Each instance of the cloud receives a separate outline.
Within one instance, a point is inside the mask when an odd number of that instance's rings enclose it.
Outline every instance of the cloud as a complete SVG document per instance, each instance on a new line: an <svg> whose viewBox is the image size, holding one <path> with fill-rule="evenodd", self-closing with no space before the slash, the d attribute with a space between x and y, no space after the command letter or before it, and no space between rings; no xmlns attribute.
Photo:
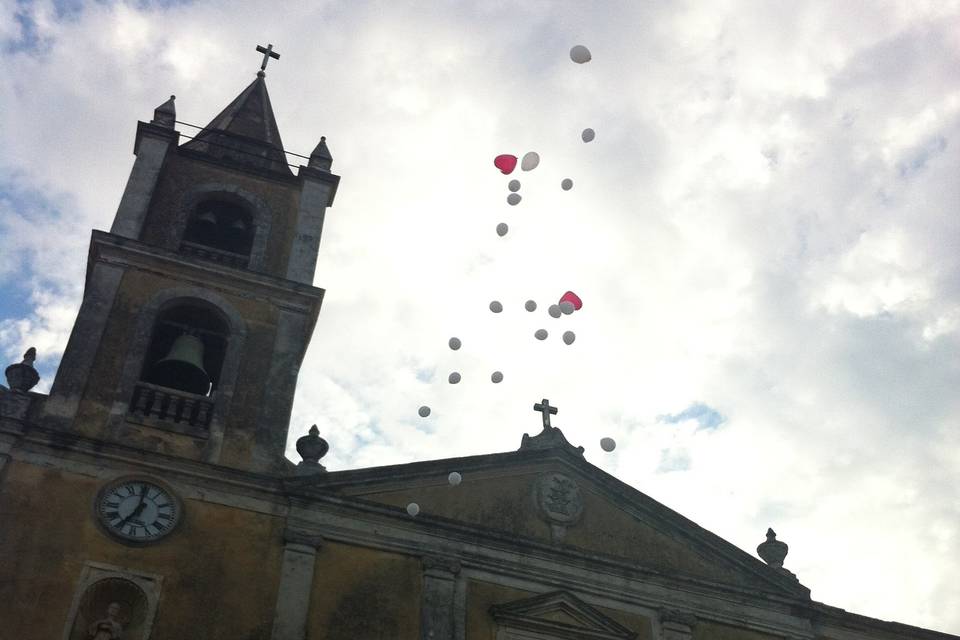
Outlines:
<svg viewBox="0 0 960 640"><path fill-rule="evenodd" d="M791 546L787 564L819 599L860 613L958 632L957 588L949 570L960 548L960 519L952 489L960 484L956 353L960 352L960 189L956 143L960 129L960 56L955 31L958 3L807 3L785 12L780 5L619 3L602 12L577 3L386 4L322 2L265 12L261 3L79 4L64 14L55 3L1 3L0 34L9 58L0 98L5 107L0 132L0 349L11 362L33 343L42 355L61 351L81 295L89 228L108 229L129 171L135 123L173 92L182 121L203 125L247 84L260 64L253 45L270 40L283 57L269 66L268 83L286 147L304 154L325 134L343 183L327 216L315 283L328 293L300 376L289 445L315 422L332 446L324 464L336 469L517 449L522 434L540 431L532 404L546 396L560 411L554 421L591 461L752 553L769 525ZM523 203L507 207L505 179L491 167L494 155L533 150L543 158L535 172L518 172ZM584 309L556 320L542 312L567 289L583 297ZM590 45L593 61L573 66L566 54L575 42ZM598 451L603 435L618 440L613 454ZM585 145L578 134L589 125L598 137ZM578 335L568 348L558 338L568 328ZM502 315L486 310L491 298L504 302ZM446 348L452 334L464 340L460 352ZM445 383L452 369L464 375L459 386ZM541 307L531 315L521 305L532 297ZM503 239L493 229L502 220L511 226ZM492 370L504 371L504 383L490 384ZM429 419L416 415L421 403L434 409ZM551 332L543 343L531 337L541 327Z"/></svg>

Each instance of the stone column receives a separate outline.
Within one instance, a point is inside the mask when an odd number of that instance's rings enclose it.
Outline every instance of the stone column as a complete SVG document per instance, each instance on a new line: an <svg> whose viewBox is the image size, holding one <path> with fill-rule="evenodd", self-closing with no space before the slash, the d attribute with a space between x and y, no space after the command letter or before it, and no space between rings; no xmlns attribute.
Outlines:
<svg viewBox="0 0 960 640"><path fill-rule="evenodd" d="M302 524L289 522L283 534L285 545L271 640L304 640L306 636L306 626L313 581L315 560L317 551L322 545L323 539L316 531Z"/></svg>
<svg viewBox="0 0 960 640"><path fill-rule="evenodd" d="M696 624L696 617L692 614L675 610L661 609L660 614L661 640L692 640L693 636L693 628Z"/></svg>
<svg viewBox="0 0 960 640"><path fill-rule="evenodd" d="M460 564L456 559L436 557L423 557L423 586L421 610L421 640L454 640L456 625L456 588L457 576L460 571Z"/></svg>

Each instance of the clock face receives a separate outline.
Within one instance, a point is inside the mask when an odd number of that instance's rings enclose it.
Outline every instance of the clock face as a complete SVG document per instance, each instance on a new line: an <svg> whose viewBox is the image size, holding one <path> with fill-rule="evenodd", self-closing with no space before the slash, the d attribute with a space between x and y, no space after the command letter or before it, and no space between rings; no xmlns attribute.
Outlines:
<svg viewBox="0 0 960 640"><path fill-rule="evenodd" d="M134 478L114 481L102 490L96 504L97 514L102 525L112 534L127 541L140 542L149 542L157 540L171 532L179 520L180 512L179 503L170 491L149 480Z"/></svg>

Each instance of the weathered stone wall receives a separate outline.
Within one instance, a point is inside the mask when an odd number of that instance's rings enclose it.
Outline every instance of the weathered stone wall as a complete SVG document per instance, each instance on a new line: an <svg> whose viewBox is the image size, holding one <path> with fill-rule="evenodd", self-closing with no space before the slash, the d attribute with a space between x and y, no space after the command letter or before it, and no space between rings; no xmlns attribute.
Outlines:
<svg viewBox="0 0 960 640"><path fill-rule="evenodd" d="M182 523L170 536L157 543L141 546L127 546L108 537L94 521L94 499L103 482L100 478L12 460L0 489L0 616L4 639L45 640L61 638L84 562L93 561L163 576L160 601L152 638L203 638L211 640L251 640L269 637L279 579L283 518L193 499L185 499Z"/></svg>
<svg viewBox="0 0 960 640"><path fill-rule="evenodd" d="M364 548L327 542L317 554L312 596L306 634L310 640L415 639L419 637L419 623L422 579L420 562L417 558Z"/></svg>
<svg viewBox="0 0 960 640"><path fill-rule="evenodd" d="M294 179L272 179L257 174L219 166L213 163L176 153L170 153L159 178L147 215L141 239L145 243L177 251L189 211L185 206L202 186L207 185L219 191L234 192L239 197L251 196L262 205L269 219L269 234L266 240L261 272L285 278L296 228L301 186Z"/></svg>

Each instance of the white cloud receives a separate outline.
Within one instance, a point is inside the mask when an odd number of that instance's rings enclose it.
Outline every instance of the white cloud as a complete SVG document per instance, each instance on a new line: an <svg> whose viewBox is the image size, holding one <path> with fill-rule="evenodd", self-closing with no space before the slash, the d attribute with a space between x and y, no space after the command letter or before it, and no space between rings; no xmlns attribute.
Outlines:
<svg viewBox="0 0 960 640"><path fill-rule="evenodd" d="M79 296L89 227L108 228L127 175L135 123L173 92L181 120L203 125L240 91L260 64L252 46L270 41L283 56L268 68L268 82L285 144L304 153L325 133L343 181L327 220L315 282L328 293L300 378L289 444L315 421L333 448L324 462L332 469L515 449L523 433L540 430L531 404L545 396L561 408L554 422L600 466L752 553L770 525L792 546L786 564L825 602L865 614L958 632L952 564L960 548L960 518L951 489L960 482L956 353L960 352L960 211L957 3L619 4L602 13L579 3L497 3L434 6L327 2L266 12L261 2L158 7L94 4L66 20L44 3L29 5L46 48L14 53L0 89L3 182L29 194L1 210L0 287L28 274L20 305L36 309L0 320L0 347L11 358L32 341L52 352L61 349ZM507 207L505 182L490 162L497 153L536 149L543 159L537 171L520 173L522 204ZM656 416L678 413L700 401L728 418L717 430L698 429L694 421L664 426ZM556 321L542 311L568 288L584 297L584 310ZM573 66L566 53L578 41L591 46L593 62ZM618 439L614 454L600 454L597 440L606 434ZM590 125L598 139L583 145L578 133ZM451 334L464 339L459 353L445 347ZM568 348L558 338L569 327L578 337ZM506 306L499 316L485 309L494 297ZM492 230L502 220L512 229L502 240ZM521 309L528 297L541 304L535 315ZM454 368L464 375L459 386L444 382ZM552 333L545 343L531 337L540 326ZM415 414L421 403L434 409L426 421ZM506 374L500 386L488 382L495 368ZM565 176L575 181L569 193L557 188Z"/></svg>

